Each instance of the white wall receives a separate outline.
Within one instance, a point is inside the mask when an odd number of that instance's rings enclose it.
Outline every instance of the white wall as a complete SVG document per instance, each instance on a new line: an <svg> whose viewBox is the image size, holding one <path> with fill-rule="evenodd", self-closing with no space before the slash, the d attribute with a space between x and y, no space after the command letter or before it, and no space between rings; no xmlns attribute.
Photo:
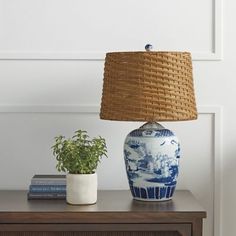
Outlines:
<svg viewBox="0 0 236 236"><path fill-rule="evenodd" d="M0 161L0 189L27 189L32 175L36 173L56 173L54 160L50 148L53 143L53 137L59 134L70 135L77 129L86 129L93 136L100 135L106 137L110 158L103 161L98 171L100 189L128 189L122 153L123 140L129 131L141 125L141 123L127 122L113 122L100 120L98 116L102 85L104 56L106 51L127 50L143 50L145 44L151 42L157 50L187 50L192 52L197 103L199 108L199 119L196 121L171 123L165 124L176 132L182 141L182 150L181 171L178 185L178 189L190 189L208 212L208 217L204 224L204 236L236 236L236 226L234 222L236 216L234 179L236 179L234 168L236 164L234 152L235 148L236 132L234 116L236 112L235 107L235 91L236 81L234 77L235 68L236 32L233 23L236 19L235 10L236 5L235 1L211 0L151 0L147 1L123 0L101 0L97 1L87 0L43 0L39 1L23 0L0 0Z"/></svg>

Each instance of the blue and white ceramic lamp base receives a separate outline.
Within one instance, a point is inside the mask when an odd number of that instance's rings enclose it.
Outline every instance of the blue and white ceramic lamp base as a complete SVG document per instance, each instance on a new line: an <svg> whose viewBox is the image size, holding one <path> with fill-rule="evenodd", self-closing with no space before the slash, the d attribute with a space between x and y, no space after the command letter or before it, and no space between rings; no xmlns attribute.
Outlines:
<svg viewBox="0 0 236 236"><path fill-rule="evenodd" d="M174 193L176 186L179 169L180 147L178 139L173 132L165 128L161 125L157 123L146 123L138 129L131 131L127 136L124 145L124 155L127 173L130 189L134 199L145 201L163 201L170 200Z"/></svg>

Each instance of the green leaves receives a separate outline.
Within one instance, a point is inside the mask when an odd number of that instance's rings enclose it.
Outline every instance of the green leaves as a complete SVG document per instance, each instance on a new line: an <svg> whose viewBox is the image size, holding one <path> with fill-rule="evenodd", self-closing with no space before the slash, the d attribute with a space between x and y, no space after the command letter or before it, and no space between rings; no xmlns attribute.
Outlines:
<svg viewBox="0 0 236 236"><path fill-rule="evenodd" d="M77 130L72 138L67 139L63 136L55 137L55 143L52 147L53 151L53 154L58 162L56 166L57 170L65 172L67 171L72 174L91 174L95 172L102 156L107 156L107 150L106 146L105 139L101 137L90 139L86 131Z"/></svg>

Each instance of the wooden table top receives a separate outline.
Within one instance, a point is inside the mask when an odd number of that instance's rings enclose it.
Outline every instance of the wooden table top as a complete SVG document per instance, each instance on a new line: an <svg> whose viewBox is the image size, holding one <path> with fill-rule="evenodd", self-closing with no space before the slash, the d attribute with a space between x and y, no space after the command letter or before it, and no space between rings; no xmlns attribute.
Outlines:
<svg viewBox="0 0 236 236"><path fill-rule="evenodd" d="M173 212L177 213L195 213L199 214L199 217L206 217L206 212L199 204L190 191L184 190L177 190L174 195L172 200L160 202L146 202L134 200L131 195L130 191L126 190L102 190L98 191L98 200L96 204L92 205L85 205L81 206L77 205L71 205L67 204L65 200L27 200L27 191L21 190L0 190L0 213L7 212L76 212L148 212L152 213L155 212L169 213Z"/></svg>

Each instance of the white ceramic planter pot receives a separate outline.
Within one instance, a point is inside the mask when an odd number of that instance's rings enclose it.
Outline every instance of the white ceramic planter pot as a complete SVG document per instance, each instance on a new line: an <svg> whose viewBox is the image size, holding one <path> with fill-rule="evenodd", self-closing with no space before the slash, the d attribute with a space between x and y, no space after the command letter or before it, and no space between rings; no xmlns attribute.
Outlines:
<svg viewBox="0 0 236 236"><path fill-rule="evenodd" d="M97 174L95 173L93 174L67 174L67 190L66 199L69 204L82 205L88 204L92 204L96 203L97 199Z"/></svg>

